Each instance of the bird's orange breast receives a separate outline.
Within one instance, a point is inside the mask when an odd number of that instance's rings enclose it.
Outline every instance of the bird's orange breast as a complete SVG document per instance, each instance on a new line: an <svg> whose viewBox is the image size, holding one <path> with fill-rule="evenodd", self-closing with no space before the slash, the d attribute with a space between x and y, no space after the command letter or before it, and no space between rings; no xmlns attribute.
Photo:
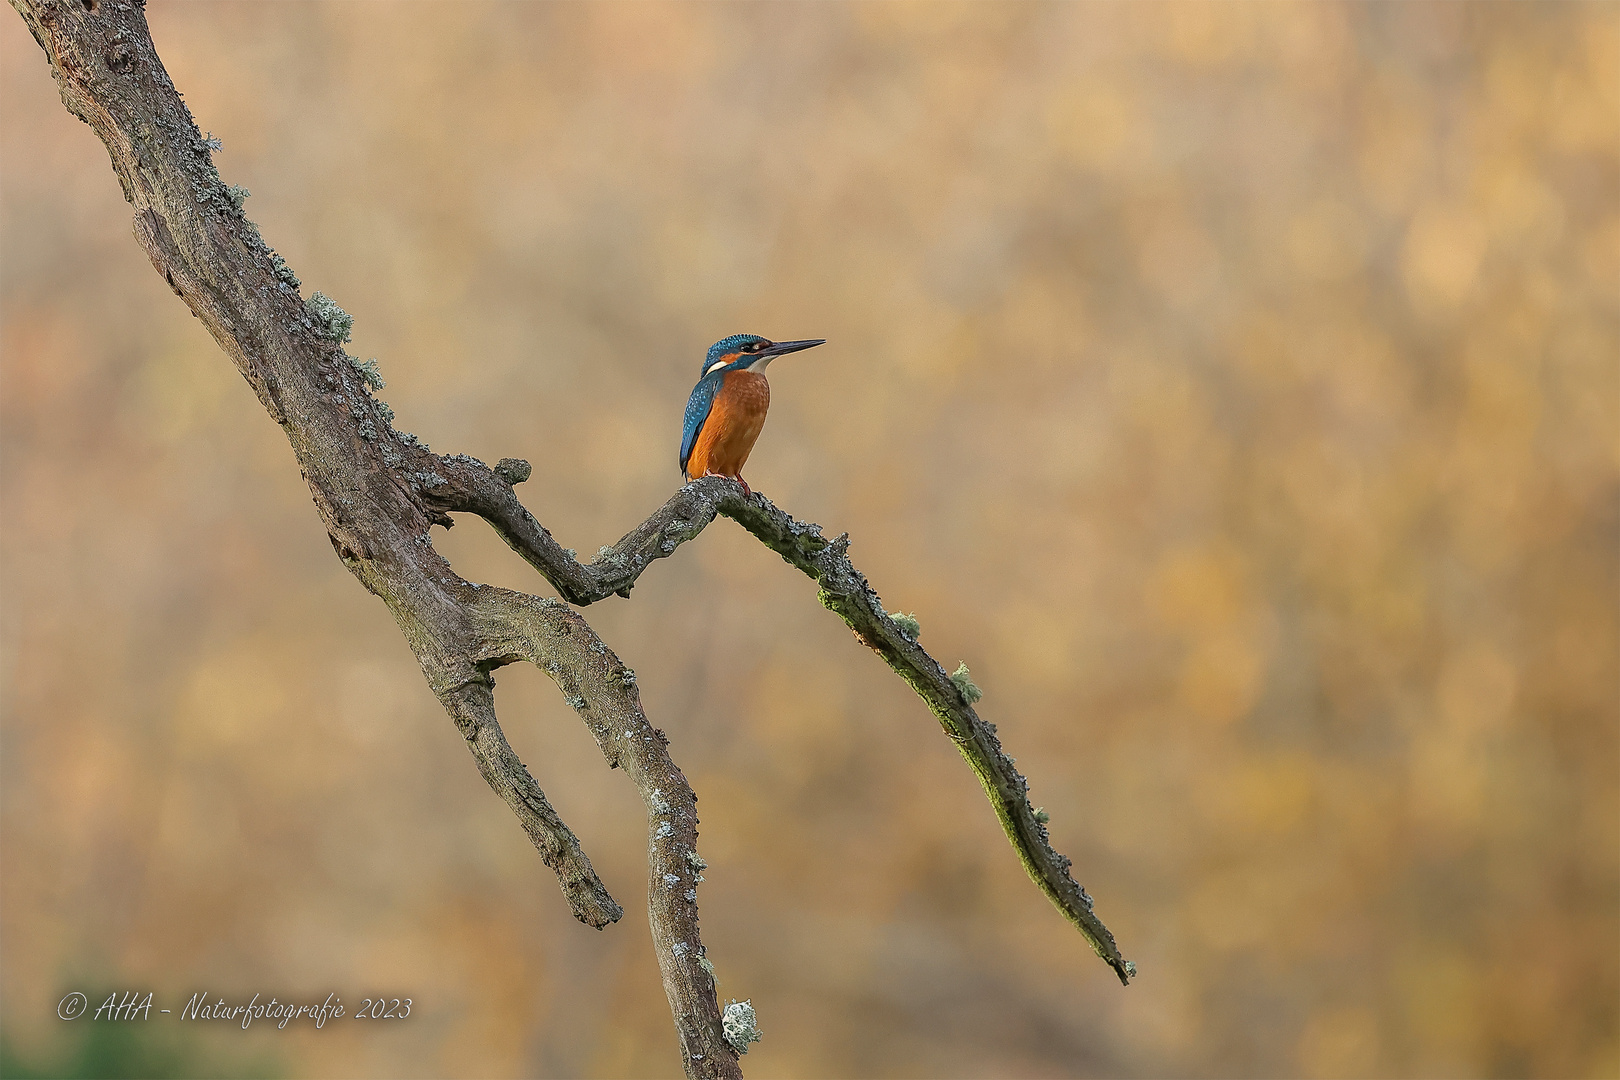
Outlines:
<svg viewBox="0 0 1620 1080"><path fill-rule="evenodd" d="M685 472L690 479L710 474L738 477L764 425L770 397L768 382L762 374L744 370L727 373L717 394L710 412L697 438Z"/></svg>

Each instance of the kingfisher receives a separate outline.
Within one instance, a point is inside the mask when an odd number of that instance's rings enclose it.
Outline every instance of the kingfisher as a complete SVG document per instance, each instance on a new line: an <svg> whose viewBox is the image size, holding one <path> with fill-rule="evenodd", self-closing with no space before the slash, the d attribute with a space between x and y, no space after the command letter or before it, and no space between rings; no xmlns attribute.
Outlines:
<svg viewBox="0 0 1620 1080"><path fill-rule="evenodd" d="M687 406L679 460L684 477L689 480L712 474L738 479L747 494L752 492L739 474L764 425L770 395L765 370L774 358L823 344L825 339L774 342L756 335L739 334L722 339L709 348Z"/></svg>

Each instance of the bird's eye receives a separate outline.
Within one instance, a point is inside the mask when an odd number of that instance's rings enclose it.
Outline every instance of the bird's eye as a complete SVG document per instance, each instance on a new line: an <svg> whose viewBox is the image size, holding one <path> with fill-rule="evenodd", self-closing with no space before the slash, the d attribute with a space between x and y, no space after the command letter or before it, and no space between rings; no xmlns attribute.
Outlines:
<svg viewBox="0 0 1620 1080"><path fill-rule="evenodd" d="M747 352L756 353L762 350L769 342L760 341L751 343L745 347Z"/></svg>

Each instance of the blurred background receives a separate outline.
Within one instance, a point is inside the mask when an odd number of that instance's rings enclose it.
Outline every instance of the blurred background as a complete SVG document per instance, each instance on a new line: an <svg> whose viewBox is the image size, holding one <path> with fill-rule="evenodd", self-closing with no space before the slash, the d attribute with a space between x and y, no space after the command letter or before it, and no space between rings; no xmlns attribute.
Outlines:
<svg viewBox="0 0 1620 1080"><path fill-rule="evenodd" d="M765 1036L743 1062L754 1076L1612 1076L1620 1071L1620 581L1620 9L1600 4L152 4L157 48L269 244L356 318L352 353L378 359L399 424L444 451L533 461L523 498L564 544L590 553L635 525L675 489L680 416L705 347L733 331L831 342L772 367L774 409L747 478L789 512L853 536L852 558L948 669L965 659L1052 829L1141 978L1124 990L1020 870L969 770L910 691L816 602L814 585L725 520L587 617L625 660L701 799L704 933L723 999L752 998ZM7 1071L336 1077L673 1076L680 1062L644 919L644 824L638 798L539 672L503 670L496 699L509 736L629 913L604 933L578 925L509 811L486 788L386 612L335 560L280 430L132 241L128 210L99 141L62 109L38 46L12 12L0 17L3 753L0 1020ZM124 988L159 996L412 997L409 1020L288 1028L57 1021L61 995ZM549 590L471 517L435 542L471 580Z"/></svg>

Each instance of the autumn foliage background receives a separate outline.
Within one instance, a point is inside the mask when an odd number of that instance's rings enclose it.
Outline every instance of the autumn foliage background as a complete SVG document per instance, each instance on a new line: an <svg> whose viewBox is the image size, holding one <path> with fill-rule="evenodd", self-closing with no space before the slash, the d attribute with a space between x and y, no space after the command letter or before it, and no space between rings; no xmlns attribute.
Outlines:
<svg viewBox="0 0 1620 1080"><path fill-rule="evenodd" d="M1616 630L1620 377L1620 8L1593 4L151 4L156 45L268 242L356 318L353 353L378 359L399 424L444 451L533 461L523 498L564 543L594 553L673 492L680 414L705 346L732 331L831 341L773 366L773 410L747 478L787 510L853 536L852 557L948 668L966 659L1002 736L1141 978L1124 990L1022 874L972 776L921 703L815 601L814 586L725 520L587 617L626 661L701 798L704 930L724 998L753 998L766 1038L743 1062L752 1076L1613 1076L1620 1067L1620 650ZM644 823L636 795L537 671L502 671L496 700L512 740L630 913L602 934L579 926L507 809L487 790L388 616L333 557L281 432L139 250L102 145L60 107L38 46L12 12L0 17L0 347L4 709L0 1020L11 1061L58 1062L90 1028L54 1018L68 989L149 988L175 1006L192 994L414 998L411 1019L275 1031L155 1022L143 1031L193 1069L334 1076L669 1076L679 1063L644 920ZM435 538L469 579L547 591L479 521Z"/></svg>

